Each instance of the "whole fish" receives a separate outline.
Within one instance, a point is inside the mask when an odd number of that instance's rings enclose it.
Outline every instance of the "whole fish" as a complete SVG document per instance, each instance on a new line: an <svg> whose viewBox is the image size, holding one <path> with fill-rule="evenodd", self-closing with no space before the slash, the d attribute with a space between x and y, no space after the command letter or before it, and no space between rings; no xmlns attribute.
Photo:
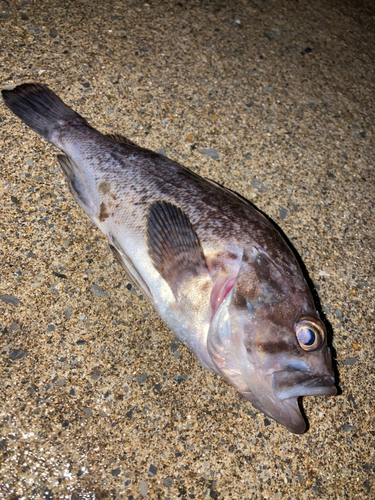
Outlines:
<svg viewBox="0 0 375 500"><path fill-rule="evenodd" d="M119 135L106 136L94 129L44 84L22 84L2 92L5 104L30 127L65 153L57 157L74 199L107 237L114 255L171 329L195 354L204 367L223 377L258 409L294 433L304 433L306 425L298 404L298 397L312 395L335 395L336 391L325 327L318 314L310 291L294 255L274 225L251 205L230 191L199 176L169 159L144 148Z"/></svg>

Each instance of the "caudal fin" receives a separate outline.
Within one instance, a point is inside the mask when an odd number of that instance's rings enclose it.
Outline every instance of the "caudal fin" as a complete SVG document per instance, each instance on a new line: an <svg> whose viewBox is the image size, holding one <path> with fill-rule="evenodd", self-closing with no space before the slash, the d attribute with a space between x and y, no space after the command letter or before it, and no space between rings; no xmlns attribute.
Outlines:
<svg viewBox="0 0 375 500"><path fill-rule="evenodd" d="M31 128L49 141L53 142L52 137L54 130L65 123L78 120L86 124L86 120L68 106L51 90L46 85L37 83L27 83L18 86L11 90L2 90L2 94L5 104L9 107L12 112L20 118Z"/></svg>

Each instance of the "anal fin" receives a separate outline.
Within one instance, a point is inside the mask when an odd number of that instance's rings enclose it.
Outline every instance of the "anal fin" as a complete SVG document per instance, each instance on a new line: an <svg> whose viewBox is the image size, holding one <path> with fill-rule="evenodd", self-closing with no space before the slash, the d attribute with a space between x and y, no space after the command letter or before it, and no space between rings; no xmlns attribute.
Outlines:
<svg viewBox="0 0 375 500"><path fill-rule="evenodd" d="M108 234L109 245L111 250L115 258L134 282L140 289L149 300L152 304L154 300L153 295L150 289L147 284L139 273L135 267L133 262L129 256L125 252L116 239L112 234Z"/></svg>
<svg viewBox="0 0 375 500"><path fill-rule="evenodd" d="M202 247L198 236L188 217L178 206L166 201L156 201L151 204L147 216L147 237L148 251L151 259L156 269L171 288L176 297L178 297L178 288L187 280L196 277L209 274Z"/></svg>

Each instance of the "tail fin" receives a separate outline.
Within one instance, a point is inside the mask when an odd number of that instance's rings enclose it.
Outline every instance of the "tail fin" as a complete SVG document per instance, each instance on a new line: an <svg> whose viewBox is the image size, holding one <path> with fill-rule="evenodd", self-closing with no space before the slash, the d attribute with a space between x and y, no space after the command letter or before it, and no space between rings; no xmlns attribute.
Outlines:
<svg viewBox="0 0 375 500"><path fill-rule="evenodd" d="M9 107L12 112L20 118L31 128L45 138L52 142L51 138L53 130L67 122L79 120L83 123L87 123L81 116L68 106L50 89L46 85L37 83L27 83L18 86L11 90L3 90L2 93L5 104Z"/></svg>

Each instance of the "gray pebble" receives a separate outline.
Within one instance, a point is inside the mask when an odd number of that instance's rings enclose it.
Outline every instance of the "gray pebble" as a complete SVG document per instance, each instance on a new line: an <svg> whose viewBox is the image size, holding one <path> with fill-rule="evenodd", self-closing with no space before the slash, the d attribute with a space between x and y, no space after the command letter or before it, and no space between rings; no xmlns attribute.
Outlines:
<svg viewBox="0 0 375 500"><path fill-rule="evenodd" d="M286 208L281 208L279 212L279 215L282 220L283 220L287 217L288 211Z"/></svg>
<svg viewBox="0 0 375 500"><path fill-rule="evenodd" d="M9 358L12 360L22 359L23 358L27 356L27 354L25 351L17 349L12 349L9 354Z"/></svg>
<svg viewBox="0 0 375 500"><path fill-rule="evenodd" d="M350 358L346 359L343 363L344 365L348 365L350 366L355 365L356 361L356 358Z"/></svg>
<svg viewBox="0 0 375 500"><path fill-rule="evenodd" d="M51 324L49 324L47 328L47 331L55 331L55 325Z"/></svg>
<svg viewBox="0 0 375 500"><path fill-rule="evenodd" d="M170 476L169 476L163 479L163 485L167 487L171 487L173 485L173 481L174 482L172 477Z"/></svg>
<svg viewBox="0 0 375 500"><path fill-rule="evenodd" d="M342 314L340 309L338 307L333 313L333 314L337 319L341 320L342 318Z"/></svg>
<svg viewBox="0 0 375 500"><path fill-rule="evenodd" d="M72 313L73 309L71 306L68 306L65 311L64 314L65 318L68 319L69 319Z"/></svg>
<svg viewBox="0 0 375 500"><path fill-rule="evenodd" d="M112 476L117 477L121 474L121 469L119 468L117 468L111 471Z"/></svg>
<svg viewBox="0 0 375 500"><path fill-rule="evenodd" d="M88 418L92 415L92 410L90 408L86 408L85 411L85 417Z"/></svg>
<svg viewBox="0 0 375 500"><path fill-rule="evenodd" d="M159 469L155 466L151 464L148 472L148 476L150 477L154 477L156 474L158 470Z"/></svg>
<svg viewBox="0 0 375 500"><path fill-rule="evenodd" d="M20 300L12 295L4 294L5 295L0 295L0 299L4 302L16 306L20 303Z"/></svg>
<svg viewBox="0 0 375 500"><path fill-rule="evenodd" d="M139 484L139 490L142 497L146 497L148 488L148 483L145 481L141 481Z"/></svg>
<svg viewBox="0 0 375 500"><path fill-rule="evenodd" d="M355 431L358 429L354 426L349 424L342 424L341 427L344 432Z"/></svg>
<svg viewBox="0 0 375 500"><path fill-rule="evenodd" d="M263 183L263 182L255 178L251 181L251 186L259 191L266 191L267 189L267 188Z"/></svg>
<svg viewBox="0 0 375 500"><path fill-rule="evenodd" d="M206 155L213 159L219 159L219 155L217 150L213 148L209 148L211 149L205 149L199 150L199 153Z"/></svg>
<svg viewBox="0 0 375 500"><path fill-rule="evenodd" d="M272 86L268 86L264 87L264 90L270 93L273 93L274 89L274 87Z"/></svg>
<svg viewBox="0 0 375 500"><path fill-rule="evenodd" d="M93 284L91 288L92 293L97 296L107 298L109 298L109 294L102 289L99 285L95 284Z"/></svg>
<svg viewBox="0 0 375 500"><path fill-rule="evenodd" d="M141 375L138 380L138 384L141 384L145 382L148 376L146 373L145 373L141 374Z"/></svg>
<svg viewBox="0 0 375 500"><path fill-rule="evenodd" d="M164 148L160 148L157 150L157 154L158 153L164 156L166 155L166 152Z"/></svg>
<svg viewBox="0 0 375 500"><path fill-rule="evenodd" d="M170 348L172 352L173 353L177 351L179 347L180 344L178 343L172 343L170 347Z"/></svg>
<svg viewBox="0 0 375 500"><path fill-rule="evenodd" d="M10 325L10 330L14 331L18 331L19 329L19 325L16 323L14 323Z"/></svg>

